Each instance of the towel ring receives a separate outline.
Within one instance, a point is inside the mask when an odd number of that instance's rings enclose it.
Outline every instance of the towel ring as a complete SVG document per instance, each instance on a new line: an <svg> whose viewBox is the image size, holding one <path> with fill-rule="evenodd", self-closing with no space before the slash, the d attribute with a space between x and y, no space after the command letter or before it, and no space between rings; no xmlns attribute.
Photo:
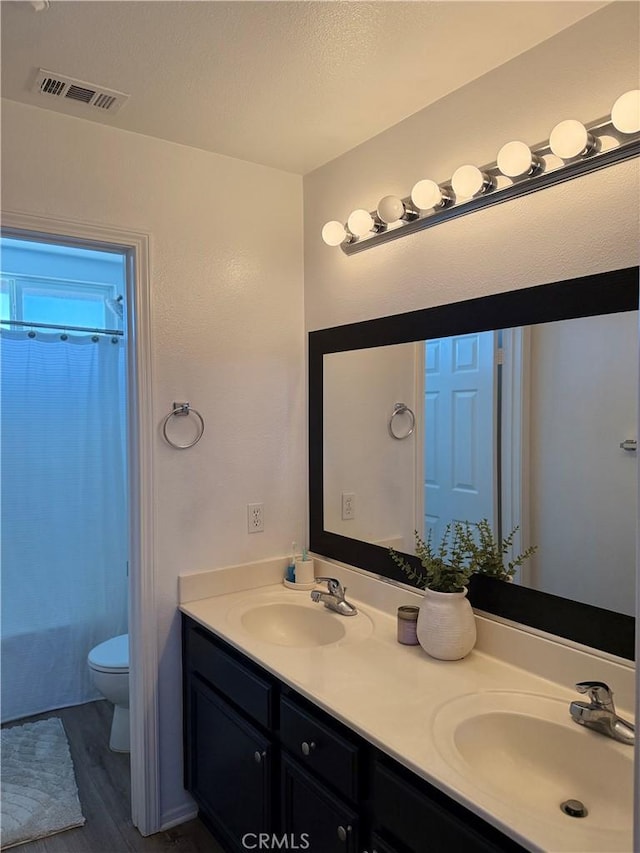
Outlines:
<svg viewBox="0 0 640 853"><path fill-rule="evenodd" d="M162 429L164 437L168 444L177 449L187 449L193 447L201 439L205 429L204 419L198 411L191 407L189 402L180 403L174 402L172 411L164 418ZM195 415L199 422L199 426L198 433L192 442L185 444L178 444L169 438L167 430L168 424L171 418L175 416L187 416L190 414Z"/></svg>
<svg viewBox="0 0 640 853"><path fill-rule="evenodd" d="M390 418L388 426L390 435L397 440L404 440L413 434L415 427L415 416L412 410L405 404L401 402L394 403L394 410ZM398 415L406 414L408 413L410 420L410 426L408 430L405 434L400 435L394 432L394 418Z"/></svg>

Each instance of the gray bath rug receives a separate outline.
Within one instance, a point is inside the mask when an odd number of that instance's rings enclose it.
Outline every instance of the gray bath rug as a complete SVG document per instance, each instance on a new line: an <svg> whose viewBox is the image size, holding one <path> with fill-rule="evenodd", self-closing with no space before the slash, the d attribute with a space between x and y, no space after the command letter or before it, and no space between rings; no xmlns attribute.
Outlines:
<svg viewBox="0 0 640 853"><path fill-rule="evenodd" d="M0 844L3 849L29 841L45 837L85 823L80 806L72 761L64 728L59 717L2 729L1 736L2 755Z"/></svg>

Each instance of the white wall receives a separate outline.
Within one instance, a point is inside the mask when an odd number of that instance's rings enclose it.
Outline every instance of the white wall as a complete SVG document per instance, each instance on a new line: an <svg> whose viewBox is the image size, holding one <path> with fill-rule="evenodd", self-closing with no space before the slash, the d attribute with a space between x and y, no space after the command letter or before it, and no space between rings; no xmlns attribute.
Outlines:
<svg viewBox="0 0 640 853"><path fill-rule="evenodd" d="M634 615L637 456L618 447L625 438L637 439L638 315L633 312L550 323L531 327L529 455L530 501L530 541L539 547L531 562L531 587L626 614Z"/></svg>
<svg viewBox="0 0 640 853"><path fill-rule="evenodd" d="M285 554L292 539L302 541L304 530L304 372L301 179L294 175L6 101L3 105L2 162L3 209L88 222L151 233L154 421L159 425L174 400L189 400L206 419L206 433L196 448L178 453L165 444L158 429L155 436L156 576L160 678L161 799L163 821L177 815L188 800L182 788L181 692L176 575ZM246 503L265 502L265 533L247 535Z"/></svg>
<svg viewBox="0 0 640 853"><path fill-rule="evenodd" d="M414 544L416 483L416 442L419 437L419 430L405 440L396 440L389 434L389 422L395 402L403 402L416 412L416 348L414 344L405 344L324 355L324 393L323 409L325 446L324 455L324 526L326 530L349 537L412 552ZM353 519L342 520L341 492L355 493L355 515ZM408 415L395 418L394 427L399 435L408 429Z"/></svg>
<svg viewBox="0 0 640 853"><path fill-rule="evenodd" d="M352 208L375 209L380 198L389 193L406 196L418 178L448 179L459 165L470 162L480 165L492 161L502 144L516 138L533 144L547 139L554 124L569 117L589 121L608 114L617 96L639 85L639 4L621 2L609 6L306 176L304 180L305 222L305 308L307 329L317 329L630 265L638 263L638 168L637 159L452 221L349 257L338 248L327 247L319 237L323 223L333 218L345 221Z"/></svg>

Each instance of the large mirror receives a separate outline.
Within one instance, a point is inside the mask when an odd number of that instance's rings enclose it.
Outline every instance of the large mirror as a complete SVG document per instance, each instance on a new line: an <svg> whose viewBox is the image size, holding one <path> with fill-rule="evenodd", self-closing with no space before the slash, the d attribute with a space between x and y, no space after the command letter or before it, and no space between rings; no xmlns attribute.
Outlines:
<svg viewBox="0 0 640 853"><path fill-rule="evenodd" d="M474 578L470 596L477 607L629 658L633 657L633 628L637 502L638 274L634 268L322 331L310 334L310 425L311 547L317 551L404 582L387 555L389 546L412 557L415 530L438 541L448 521L489 521L498 539L514 531L514 554L534 544L537 551L518 569L514 585Z"/></svg>

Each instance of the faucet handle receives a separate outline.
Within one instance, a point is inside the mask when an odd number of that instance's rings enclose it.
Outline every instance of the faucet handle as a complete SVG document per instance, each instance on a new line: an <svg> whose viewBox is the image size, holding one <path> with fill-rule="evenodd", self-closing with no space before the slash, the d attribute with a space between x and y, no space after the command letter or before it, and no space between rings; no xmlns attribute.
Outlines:
<svg viewBox="0 0 640 853"><path fill-rule="evenodd" d="M592 704L609 710L614 712L613 693L606 683L599 681L586 681L576 683L575 686L579 693L587 693Z"/></svg>
<svg viewBox="0 0 640 853"><path fill-rule="evenodd" d="M326 582L328 587L329 592L333 595L343 598L346 591L342 586L340 581L338 579L330 577L317 577L314 579L318 582Z"/></svg>

